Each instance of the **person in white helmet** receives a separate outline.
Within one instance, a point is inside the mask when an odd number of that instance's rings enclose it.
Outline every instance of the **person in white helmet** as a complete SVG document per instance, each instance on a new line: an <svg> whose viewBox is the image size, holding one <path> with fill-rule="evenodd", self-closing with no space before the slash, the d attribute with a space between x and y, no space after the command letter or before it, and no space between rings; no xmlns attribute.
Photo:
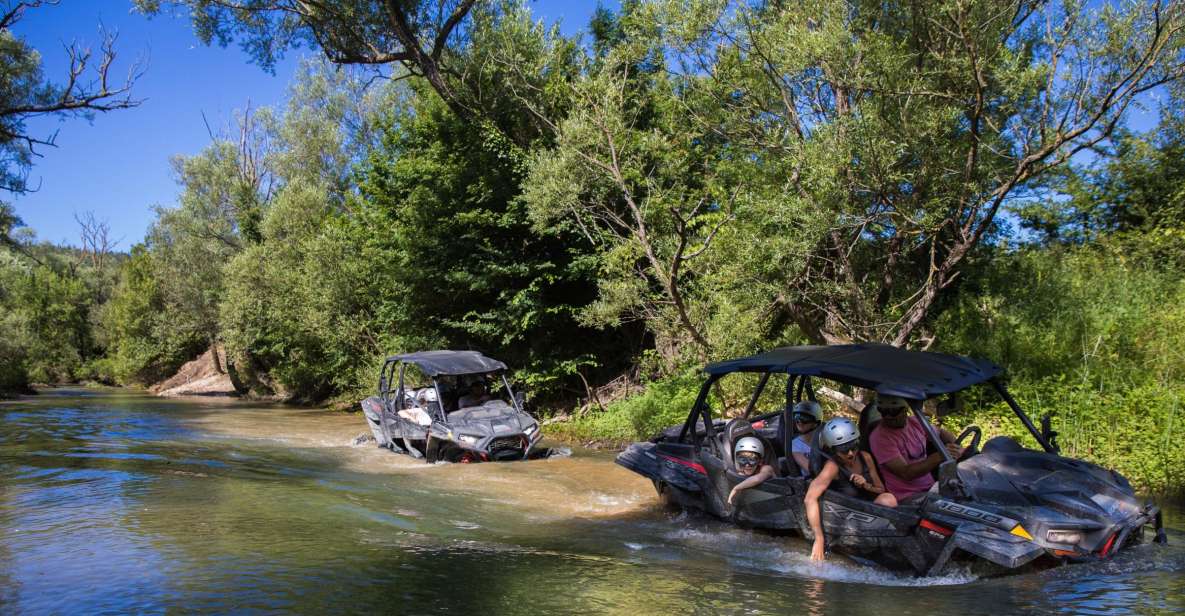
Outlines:
<svg viewBox="0 0 1185 616"><path fill-rule="evenodd" d="M793 408L792 414L796 436L793 440L791 446L792 457L798 466L801 476L810 477L810 465L811 443L822 422L822 409L816 401L805 400L797 403Z"/></svg>
<svg viewBox="0 0 1185 616"><path fill-rule="evenodd" d="M834 418L823 425L820 441L826 461L816 478L811 482L804 499L807 517L815 536L811 556L812 560L820 561L824 559L825 543L818 500L829 487L847 495L868 500L887 507L897 507L897 501L893 494L886 491L871 455L859 449L860 439L859 431L855 423L845 418Z"/></svg>
<svg viewBox="0 0 1185 616"><path fill-rule="evenodd" d="M731 490L727 500L730 505L735 504L736 497L739 492L753 487L775 476L775 472L772 466L764 463L765 455L764 445L760 439L752 436L746 436L737 440L734 450L734 464L739 474L746 477Z"/></svg>

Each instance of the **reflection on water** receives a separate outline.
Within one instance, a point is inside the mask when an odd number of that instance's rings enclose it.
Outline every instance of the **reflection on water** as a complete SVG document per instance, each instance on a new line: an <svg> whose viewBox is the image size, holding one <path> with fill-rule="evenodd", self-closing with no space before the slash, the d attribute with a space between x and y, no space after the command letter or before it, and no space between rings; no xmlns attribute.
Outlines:
<svg viewBox="0 0 1185 616"><path fill-rule="evenodd" d="M165 400L117 390L54 390L41 396L0 403L0 613L273 610L426 613L842 613L851 615L905 613L1167 613L1185 610L1183 533L1170 533L1171 546L1142 545L1109 562L983 581L966 572L920 581L834 559L821 567L810 562L805 542L739 529L702 517L659 509L649 483L614 465L610 454L579 451L571 458L514 464L430 465L350 442L366 428L358 415L255 405L215 399ZM1180 528L1179 509L1170 509L1170 526Z"/></svg>

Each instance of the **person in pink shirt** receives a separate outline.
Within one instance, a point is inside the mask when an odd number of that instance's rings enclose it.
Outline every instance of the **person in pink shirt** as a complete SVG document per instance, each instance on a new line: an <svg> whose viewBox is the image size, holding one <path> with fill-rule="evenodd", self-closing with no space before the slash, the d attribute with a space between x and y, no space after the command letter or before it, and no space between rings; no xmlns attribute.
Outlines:
<svg viewBox="0 0 1185 616"><path fill-rule="evenodd" d="M878 396L877 408L882 420L869 436L869 447L879 466L887 490L899 501L914 495L928 491L935 482L930 473L943 462L944 458L940 451L927 455L928 435L920 420L912 415L907 402L902 398L891 396ZM954 443L954 436L946 430L939 430L940 437L952 458L959 459L964 449Z"/></svg>

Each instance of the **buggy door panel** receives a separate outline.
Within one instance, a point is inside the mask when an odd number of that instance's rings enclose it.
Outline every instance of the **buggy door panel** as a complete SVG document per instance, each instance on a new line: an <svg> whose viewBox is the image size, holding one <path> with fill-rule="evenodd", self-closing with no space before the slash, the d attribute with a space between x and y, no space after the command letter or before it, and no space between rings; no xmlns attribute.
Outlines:
<svg viewBox="0 0 1185 616"><path fill-rule="evenodd" d="M801 480L782 478L772 478L755 487L739 492L735 506L736 517L738 521L766 528L783 529L799 529L798 509L793 506L795 496L801 501ZM731 473L732 486L744 479L740 475Z"/></svg>
<svg viewBox="0 0 1185 616"><path fill-rule="evenodd" d="M732 488L738 481L733 478L737 476L727 469L724 461L706 448L700 451L700 461L706 472L709 489L705 490L704 498L705 502L705 508L710 512L721 517L729 517L732 507L727 504L727 497Z"/></svg>
<svg viewBox="0 0 1185 616"><path fill-rule="evenodd" d="M658 466L658 475L661 480L687 491L698 492L703 491L708 482L706 473L703 466L699 464L695 449L692 445L674 442L660 442L655 445Z"/></svg>
<svg viewBox="0 0 1185 616"><path fill-rule="evenodd" d="M819 500L824 530L830 536L854 535L864 537L890 537L911 535L918 522L917 516L891 508L883 507L864 500L829 491Z"/></svg>

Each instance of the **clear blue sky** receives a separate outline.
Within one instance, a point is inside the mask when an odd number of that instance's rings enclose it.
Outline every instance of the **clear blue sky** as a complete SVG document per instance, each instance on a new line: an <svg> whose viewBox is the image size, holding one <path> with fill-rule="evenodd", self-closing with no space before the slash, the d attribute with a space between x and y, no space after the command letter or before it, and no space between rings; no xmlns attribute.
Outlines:
<svg viewBox="0 0 1185 616"><path fill-rule="evenodd" d="M35 160L29 183L39 191L10 198L20 218L45 241L78 244L78 229L72 214L90 211L111 224L113 237L122 239L118 247L125 250L142 239L151 220L153 204L174 205L179 189L170 171L170 156L196 154L210 141L202 116L203 112L215 131L227 124L236 109L281 104L298 61L307 50L292 54L276 68L274 77L253 64L238 47L205 47L195 37L186 16L147 18L132 11L130 0L64 0L61 5L29 10L13 30L41 52L46 76L57 82L65 75L67 60L63 45L75 40L98 47L100 22L108 31L118 31L118 59L112 74L122 75L137 58L146 62L146 72L135 84L133 96L144 101L139 107L96 115L92 124L80 119L37 118L27 123L32 135L45 138L59 130L56 148L41 148L42 157ZM530 3L535 14L548 22L560 21L565 34L585 29L598 0L540 0ZM614 8L618 3L606 0L600 3Z"/></svg>

